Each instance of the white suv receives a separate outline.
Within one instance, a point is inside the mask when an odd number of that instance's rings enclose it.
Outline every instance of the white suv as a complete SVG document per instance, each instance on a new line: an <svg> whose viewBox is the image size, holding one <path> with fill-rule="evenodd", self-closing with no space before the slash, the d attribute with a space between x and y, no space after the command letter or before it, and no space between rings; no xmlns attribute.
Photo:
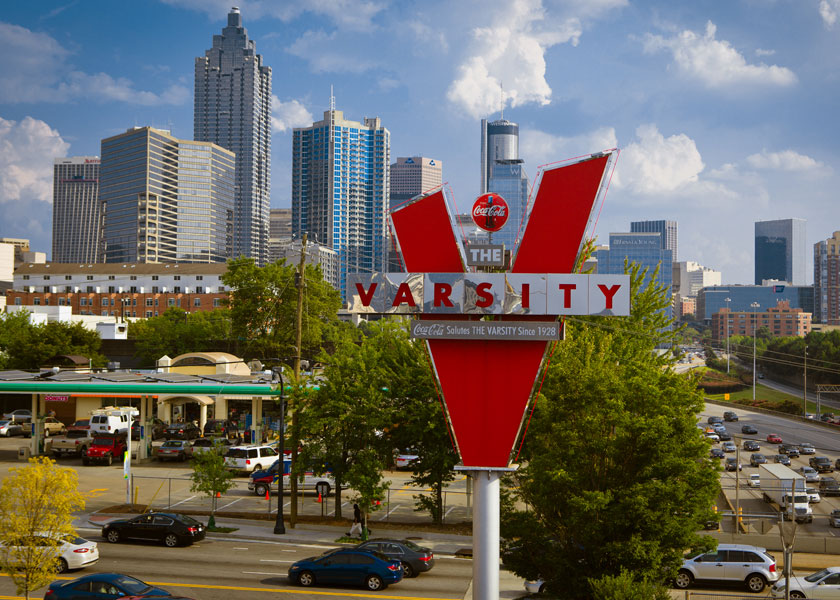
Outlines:
<svg viewBox="0 0 840 600"><path fill-rule="evenodd" d="M232 470L250 472L267 468L277 459L278 455L277 451L273 447L264 445L262 446L239 446L231 447L225 455L225 461L226 467Z"/></svg>
<svg viewBox="0 0 840 600"><path fill-rule="evenodd" d="M675 586L680 589L686 589L696 581L711 582L743 582L749 591L756 593L763 591L766 585L779 580L780 574L776 567L776 559L763 548L748 545L732 544L719 544L717 550L706 553L696 554L686 558L675 579Z"/></svg>

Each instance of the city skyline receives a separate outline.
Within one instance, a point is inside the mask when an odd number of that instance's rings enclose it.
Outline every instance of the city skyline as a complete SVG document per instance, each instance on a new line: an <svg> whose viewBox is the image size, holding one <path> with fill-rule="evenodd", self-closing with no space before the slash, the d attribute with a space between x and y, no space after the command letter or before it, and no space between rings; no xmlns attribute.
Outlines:
<svg viewBox="0 0 840 600"><path fill-rule="evenodd" d="M242 18L265 63L273 67L271 208L291 207L291 131L310 124L329 107L329 86L334 85L338 105L356 120L378 115L391 132L392 156L434 156L447 164L446 175L458 212L466 212L480 189L475 166L481 151L475 131L481 119L505 118L520 124L520 149L527 177L533 182L539 165L617 146L622 150L595 232L601 244L631 221L670 219L680 223L681 256L722 272L724 284L753 281L753 224L761 220L800 218L808 220L806 248L829 237L840 226L836 198L839 162L833 145L840 27L837 0L809 3L702 2L676 5L663 1L600 0L586 3L524 2L429 2L421 6L363 2L294 8L263 3L239 2ZM0 20L0 41L8 59L0 68L0 167L0 209L5 225L2 235L31 239L35 250L50 251L52 162L61 157L99 155L98 141L136 126L157 126L182 139L192 139L194 60L224 26L233 2L170 0L117 7L105 2L12 4ZM165 45L147 44L151 36L176 30ZM813 258L809 252L805 271L811 284Z"/></svg>

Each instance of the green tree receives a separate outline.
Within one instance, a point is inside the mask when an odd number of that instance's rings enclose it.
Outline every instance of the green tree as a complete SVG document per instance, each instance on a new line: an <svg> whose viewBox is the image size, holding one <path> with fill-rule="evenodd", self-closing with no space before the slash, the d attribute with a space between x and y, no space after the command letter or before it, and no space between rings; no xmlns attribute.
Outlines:
<svg viewBox="0 0 840 600"><path fill-rule="evenodd" d="M717 467L707 460L708 444L697 431L697 416L704 404L693 377L676 374L671 353L656 354L653 349L675 337L662 310L670 300L665 289L652 283L642 287L645 273L631 268L632 315L622 318L591 317L569 320L566 339L558 344L548 371L522 453L523 466L515 475L515 497L529 508L524 510L507 505L502 522L507 564L521 577L546 579L549 588L562 589L567 598L592 598L589 580L618 575L623 567L638 581L662 582L667 575L675 573L687 548L712 546L710 539L697 533L707 519L713 518L712 504L719 490Z"/></svg>
<svg viewBox="0 0 840 600"><path fill-rule="evenodd" d="M68 323L56 321L34 325L29 322L29 313L21 311L13 314L3 314L0 318L0 346L2 367L8 369L37 369L45 365L47 361L59 355L81 355L90 358L94 366L103 366L106 358L99 353L101 339L96 331L87 329L81 322Z"/></svg>
<svg viewBox="0 0 840 600"><path fill-rule="evenodd" d="M234 486L233 478L235 474L226 468L224 458L219 448L215 447L210 450L193 454L193 472L190 476L192 480L190 491L203 493L211 499L212 507L208 527L214 527L217 495L224 494Z"/></svg>
<svg viewBox="0 0 840 600"><path fill-rule="evenodd" d="M74 470L58 467L55 462L45 457L30 459L28 466L9 469L11 474L0 483L0 519L4 526L0 530L0 543L2 547L0 554L0 568L10 576L19 593L23 593L28 600L31 591L41 588L52 581L57 570L62 570L59 564L59 549L62 537L75 534L72 525L72 513L85 507L84 499L78 490L77 474Z"/></svg>
<svg viewBox="0 0 840 600"><path fill-rule="evenodd" d="M638 580L632 573L625 569L621 569L620 573L616 575L605 575L598 579L589 580L593 600L669 600L671 596L667 588L660 581L651 581L647 579Z"/></svg>
<svg viewBox="0 0 840 600"><path fill-rule="evenodd" d="M161 316L129 322L128 337L136 340L136 354L143 359L144 364L151 366L162 356L167 355L172 358L184 353L217 350L224 340L229 340L231 333L231 316L227 308L189 313L178 307L170 307Z"/></svg>
<svg viewBox="0 0 840 600"><path fill-rule="evenodd" d="M253 259L242 258L229 261L227 271L222 277L222 281L230 290L229 304L231 313L233 335L239 344L242 353L249 357L288 359L296 355L295 338L297 295L296 266L288 265L283 261L272 263L261 268L257 267ZM326 331L337 319L337 314L341 304L340 296L334 288L324 281L320 266L305 265L305 289L303 315L303 332L301 354L304 359L314 358L320 352Z"/></svg>

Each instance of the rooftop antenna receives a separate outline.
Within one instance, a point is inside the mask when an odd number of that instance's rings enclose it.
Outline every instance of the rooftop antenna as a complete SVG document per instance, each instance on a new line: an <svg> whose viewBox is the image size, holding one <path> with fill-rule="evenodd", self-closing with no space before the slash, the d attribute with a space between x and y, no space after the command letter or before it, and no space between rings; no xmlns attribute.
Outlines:
<svg viewBox="0 0 840 600"><path fill-rule="evenodd" d="M331 85L330 88L330 112L335 111L335 99L333 91L333 85Z"/></svg>
<svg viewBox="0 0 840 600"><path fill-rule="evenodd" d="M500 85L500 97L501 111L501 115L500 119L504 121L504 95L503 82L501 82Z"/></svg>

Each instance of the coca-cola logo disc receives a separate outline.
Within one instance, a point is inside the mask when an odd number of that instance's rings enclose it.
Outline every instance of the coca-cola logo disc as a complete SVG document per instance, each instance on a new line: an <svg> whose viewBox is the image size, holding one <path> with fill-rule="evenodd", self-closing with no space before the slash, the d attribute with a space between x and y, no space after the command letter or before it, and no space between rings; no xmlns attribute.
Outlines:
<svg viewBox="0 0 840 600"><path fill-rule="evenodd" d="M500 230L508 220L509 210L507 203L501 196L495 193L487 193L478 197L474 203L472 210L472 218L475 224L480 228L489 232L495 232Z"/></svg>

